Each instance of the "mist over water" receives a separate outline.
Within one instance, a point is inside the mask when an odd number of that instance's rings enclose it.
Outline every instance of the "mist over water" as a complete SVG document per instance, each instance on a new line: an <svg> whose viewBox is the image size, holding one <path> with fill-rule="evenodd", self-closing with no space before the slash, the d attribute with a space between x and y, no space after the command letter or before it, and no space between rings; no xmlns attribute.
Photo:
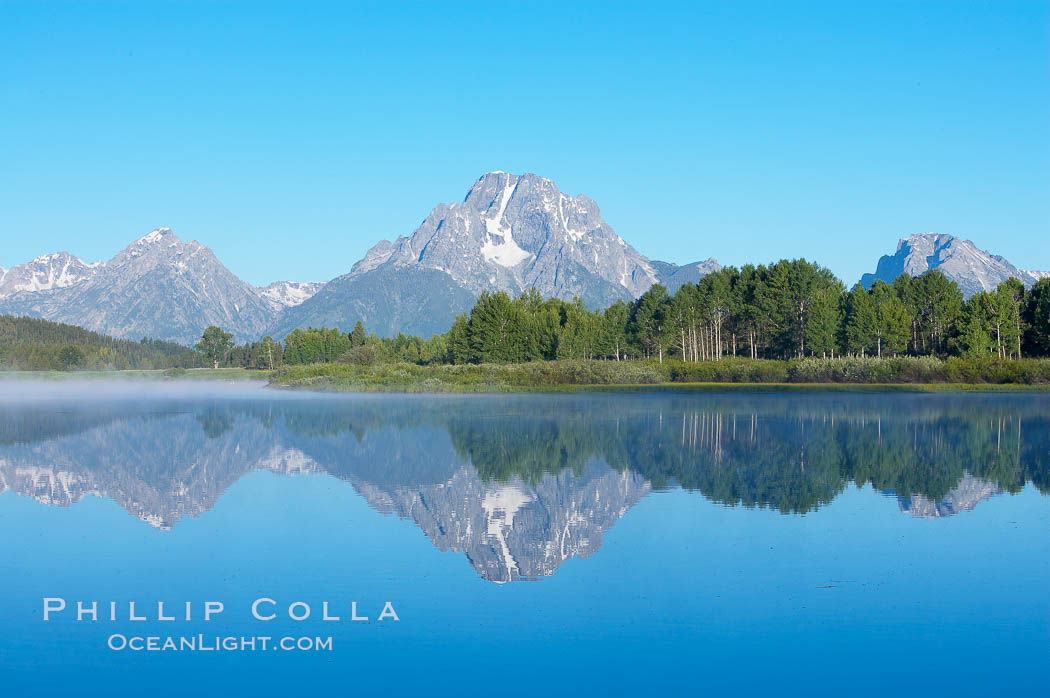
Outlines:
<svg viewBox="0 0 1050 698"><path fill-rule="evenodd" d="M264 381L195 380L191 379L163 380L154 377L100 378L71 378L63 377L50 380L7 376L0 372L0 404L17 405L21 403L62 400L81 404L94 400L119 400L132 401L146 399L159 399L182 400L192 398L216 398L239 399L257 398L263 395L268 399L279 399L288 392L268 388Z"/></svg>

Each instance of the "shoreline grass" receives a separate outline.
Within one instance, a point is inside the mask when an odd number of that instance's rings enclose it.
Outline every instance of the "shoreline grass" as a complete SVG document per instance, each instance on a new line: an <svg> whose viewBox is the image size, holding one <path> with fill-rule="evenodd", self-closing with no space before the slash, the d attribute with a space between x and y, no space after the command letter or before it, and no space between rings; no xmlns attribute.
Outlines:
<svg viewBox="0 0 1050 698"><path fill-rule="evenodd" d="M909 384L813 383L689 383L629 384L576 384L533 386L489 385L402 386L350 385L338 386L329 383L318 382L305 384L271 383L271 387L282 390L325 393L451 394L548 393L634 393L657 392L706 393L729 392L752 393L799 392L919 393L964 392L1037 392L1050 393L1050 385L941 383Z"/></svg>
<svg viewBox="0 0 1050 698"><path fill-rule="evenodd" d="M87 380L166 381L193 380L239 382L264 382L276 389L322 392L473 394L477 393L664 392L898 392L902 393L963 392L1050 392L1050 360L962 362L921 359L852 359L785 361L734 359L697 365L680 362L541 361L518 364L421 365L406 363L359 365L341 363L286 366L273 372L238 368L165 369L57 371L0 371L0 380Z"/></svg>
<svg viewBox="0 0 1050 698"><path fill-rule="evenodd" d="M733 360L697 365L669 362L552 361L515 364L421 365L405 363L368 365L324 364L285 367L273 373L269 385L284 389L329 392L464 393L535 392L727 392L838 391L867 392L1050 391L1050 361L1034 360L1020 365L1000 362L975 364L902 359L806 360L795 362Z"/></svg>

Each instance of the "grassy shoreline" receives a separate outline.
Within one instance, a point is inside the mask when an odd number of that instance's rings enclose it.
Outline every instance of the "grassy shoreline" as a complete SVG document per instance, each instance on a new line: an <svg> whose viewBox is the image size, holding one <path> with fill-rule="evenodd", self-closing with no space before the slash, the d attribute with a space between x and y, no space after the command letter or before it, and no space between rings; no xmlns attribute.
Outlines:
<svg viewBox="0 0 1050 698"><path fill-rule="evenodd" d="M388 363L366 366L340 363L287 366L272 372L239 368L87 371L0 371L0 380L27 380L50 381L79 380L259 382L278 389L328 393L469 393L676 392L904 392L1050 392L1050 360L1030 360L1022 365L1016 362L950 363L916 359L806 360L798 362L755 361L734 359L698 365L669 361L663 362L556 361L513 364L420 365L405 363Z"/></svg>
<svg viewBox="0 0 1050 698"><path fill-rule="evenodd" d="M406 363L365 366L346 364L318 364L285 367L273 373L270 382L273 387L321 392L476 393L489 392L626 392L649 391L706 392L844 391L867 392L1021 391L1050 391L1050 361L1038 360L1020 366L1013 363L956 364L923 360L871 359L786 362L731 360L699 366L672 362L551 361L514 364L419 365Z"/></svg>
<svg viewBox="0 0 1050 698"><path fill-rule="evenodd" d="M696 383L624 384L585 384L530 386L486 385L432 387L428 386L369 386L339 385L318 382L309 384L270 383L271 387L284 390L323 393L456 394L543 393L636 393L640 392L693 393L737 392L742 393L808 392L914 393L967 392L1050 392L1050 385L1003 384L937 383L897 384L825 383Z"/></svg>

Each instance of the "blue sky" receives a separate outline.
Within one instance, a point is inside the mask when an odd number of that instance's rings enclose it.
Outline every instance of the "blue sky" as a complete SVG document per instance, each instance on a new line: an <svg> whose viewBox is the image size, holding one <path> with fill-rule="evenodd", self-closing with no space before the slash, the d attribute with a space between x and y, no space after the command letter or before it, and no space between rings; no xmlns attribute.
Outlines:
<svg viewBox="0 0 1050 698"><path fill-rule="evenodd" d="M1050 269L1050 2L898 2L540 3L0 2L0 265L8 266L64 248L90 261L113 255L131 240L160 225L210 246L232 271L254 284L285 278L324 280L345 272L377 240L410 233L436 203L458 200L485 171L538 172L572 195L584 193L597 201L607 222L644 255L682 263L714 256L727 265L803 256L824 263L850 285L905 235L930 230L963 236L1025 268Z"/></svg>

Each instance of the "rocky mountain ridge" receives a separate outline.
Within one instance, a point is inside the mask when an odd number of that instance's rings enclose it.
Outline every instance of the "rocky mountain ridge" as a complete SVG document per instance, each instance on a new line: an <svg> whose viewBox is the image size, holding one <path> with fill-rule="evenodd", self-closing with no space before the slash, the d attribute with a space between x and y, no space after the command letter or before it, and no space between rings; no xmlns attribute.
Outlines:
<svg viewBox="0 0 1050 698"><path fill-rule="evenodd" d="M158 228L134 242L109 261L87 264L66 252L41 257L0 273L0 312L34 316L77 325L121 338L136 339L145 336L192 344L210 323L232 331L239 342L269 334L280 339L296 327L319 326L349 328L360 319L369 330L385 336L403 332L427 336L447 330L457 314L468 311L481 292L505 291L513 295L533 287L546 297L581 298L593 309L638 297L654 283L665 283L672 291L722 267L713 258L681 266L646 258L617 235L602 218L596 203L585 196L567 197L549 178L492 171L478 179L459 203L437 205L412 234L376 244L347 273L327 283L281 281L257 288L238 279L203 244L181 241L169 228Z"/></svg>
<svg viewBox="0 0 1050 698"><path fill-rule="evenodd" d="M411 234L375 244L347 273L327 282L280 281L258 288L239 279L198 241L183 242L169 228L158 228L133 242L107 262L87 263L67 252L48 254L6 270L0 267L0 313L32 316L76 325L124 339L151 337L193 345L207 325L216 324L234 333L237 341L254 340L268 334L280 340L295 328L328 326L346 330L360 320L368 330L387 337L401 332L426 336L445 331L459 314L468 311L481 292L504 291L514 295L533 287L546 297L581 298L593 309L638 297L654 283L665 284L672 292L722 267L714 258L683 265L648 259L627 243L604 221L596 202L581 194L573 198L561 192L552 181L533 174L517 175L497 171L485 174L472 185L461 202L437 205ZM874 274L865 274L860 283L869 288L876 279L890 283L901 274L918 275L937 268L958 283L966 297L1016 276L1029 286L1050 273L1019 269L1004 258L979 249L971 242L943 234L925 233L901 239L895 253L881 258Z"/></svg>
<svg viewBox="0 0 1050 698"><path fill-rule="evenodd" d="M281 281L260 290L240 280L217 259L212 251L196 241L184 242L168 228L158 228L134 241L108 261L88 264L66 252L46 255L6 271L0 281L0 312L38 317L79 326L116 337L135 340L146 336L190 345L198 340L204 328L213 324L231 330L240 341L261 337L282 309L296 305L317 290L317 285Z"/></svg>
<svg viewBox="0 0 1050 698"><path fill-rule="evenodd" d="M0 298L23 292L38 292L70 287L92 278L102 266L101 262L87 263L67 252L63 251L57 253L45 254L6 270L0 266Z"/></svg>
<svg viewBox="0 0 1050 698"><path fill-rule="evenodd" d="M933 233L921 233L900 239L895 254L881 257L873 274L864 274L859 282L868 289L877 279L891 284L901 274L918 276L930 270L938 269L958 284L966 298L982 291L991 291L1008 278L1017 278L1029 287L1041 278L1050 277L1050 272L1030 271L1020 269L1001 256L979 249L973 242L945 234Z"/></svg>
<svg viewBox="0 0 1050 698"><path fill-rule="evenodd" d="M567 300L580 296L590 308L604 307L618 300L633 300L655 283L668 283L674 288L721 267L712 259L683 266L650 260L626 243L603 219L596 202L581 194L573 198L561 192L551 180L532 174L516 175L496 170L479 177L461 202L437 205L411 235L377 243L346 274L329 282L324 291L289 311L278 321L276 335L307 325L349 326L358 319L382 335L402 331L426 336L448 329L457 314L467 311L480 292L504 291L514 295L533 287L542 295Z"/></svg>
<svg viewBox="0 0 1050 698"><path fill-rule="evenodd" d="M285 308L294 307L300 304L314 295L324 286L325 282L278 281L263 287L256 287L260 295L270 301L275 310L279 311Z"/></svg>

